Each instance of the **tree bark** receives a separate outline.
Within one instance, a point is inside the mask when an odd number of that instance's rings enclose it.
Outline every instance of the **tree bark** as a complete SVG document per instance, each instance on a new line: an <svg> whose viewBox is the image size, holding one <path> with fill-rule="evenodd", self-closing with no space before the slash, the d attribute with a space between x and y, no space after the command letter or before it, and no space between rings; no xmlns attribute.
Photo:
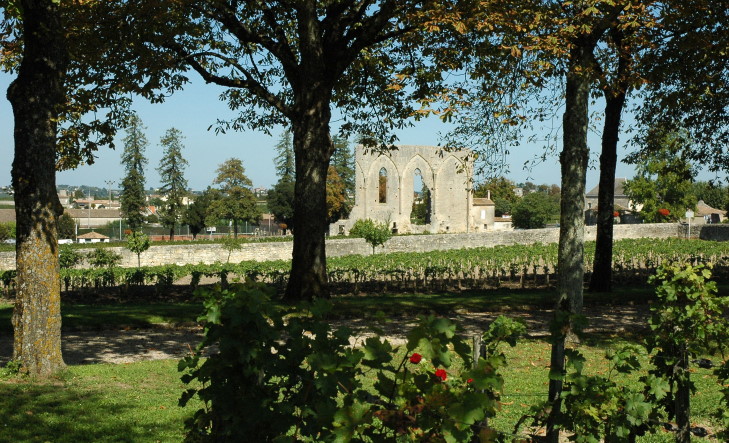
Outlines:
<svg viewBox="0 0 729 443"><path fill-rule="evenodd" d="M689 354L687 346L684 342L680 347L680 353L679 362L674 366L674 371L676 382L675 407L675 412L678 429L675 441L678 443L687 443L691 442L690 403L691 389L689 365Z"/></svg>
<svg viewBox="0 0 729 443"><path fill-rule="evenodd" d="M24 49L18 76L9 87L7 96L13 108L14 122L15 155L12 168L12 179L15 195L17 226L16 261L16 299L13 314L14 340L14 359L21 363L23 372L43 376L51 374L64 367L61 351L60 283L57 238L57 220L63 210L57 195L55 183L56 127L59 108L65 101L63 82L68 60L58 6L51 0L22 0L22 14Z"/></svg>
<svg viewBox="0 0 729 443"><path fill-rule="evenodd" d="M325 242L325 234L327 230L326 181L330 159L333 152L329 123L331 116L329 105L331 92L323 88L317 92L314 88L306 93L311 95L302 101L311 103L303 109L299 118L293 120L294 145L296 172L294 208L294 218L295 232L293 244L293 255L291 271L285 297L292 300L329 296L327 284Z"/></svg>
<svg viewBox="0 0 729 443"><path fill-rule="evenodd" d="M584 205L585 183L589 151L587 144L587 133L589 120L588 107L591 79L585 71L590 66L594 44L590 39L577 38L570 54L570 66L566 81L565 111L563 118L563 149L560 155L561 173L561 200L560 233L558 255L558 279L559 297L555 313L555 320L557 324L554 329L550 368L552 373L563 373L565 364L565 340L571 329L570 316L581 312L582 306L584 272L583 265L584 241ZM557 443L559 436L558 422L561 406L562 379L550 379L548 397L552 407L547 423L547 441Z"/></svg>
<svg viewBox="0 0 729 443"><path fill-rule="evenodd" d="M602 150L600 158L600 178L599 182L596 243L593 271L590 282L589 290L593 292L610 292L612 288L612 263L614 211L614 195L615 174L617 159L617 148L622 111L625 104L627 91L629 86L625 76L629 67L629 55L624 52L620 46L622 39L619 35L614 38L619 52L619 59L617 71L617 83L615 88L605 88L605 120L602 137Z"/></svg>

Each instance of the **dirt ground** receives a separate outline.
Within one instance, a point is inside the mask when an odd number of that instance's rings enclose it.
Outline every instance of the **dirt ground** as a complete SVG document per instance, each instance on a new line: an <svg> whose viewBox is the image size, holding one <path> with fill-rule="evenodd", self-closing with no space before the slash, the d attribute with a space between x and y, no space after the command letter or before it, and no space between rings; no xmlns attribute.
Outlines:
<svg viewBox="0 0 729 443"><path fill-rule="evenodd" d="M123 363L148 360L179 358L191 352L202 338L200 327L173 328L169 327L158 327L151 329L127 329L76 331L63 331L62 342L64 360L69 365L100 363ZM585 306L590 325L585 332L614 335L639 334L645 327L648 314L648 306L601 306ZM471 336L483 331L499 314L520 319L526 324L529 337L547 337L548 325L552 314L549 310L527 309L518 309L502 312L463 312L450 317L462 326L464 335ZM403 343L407 333L416 323L416 316L405 314L379 326L383 329L387 338L394 344ZM364 339L371 324L372 319L346 319L332 322L333 326L348 326L356 332L353 342ZM0 364L6 363L12 355L12 336L4 335L0 337Z"/></svg>

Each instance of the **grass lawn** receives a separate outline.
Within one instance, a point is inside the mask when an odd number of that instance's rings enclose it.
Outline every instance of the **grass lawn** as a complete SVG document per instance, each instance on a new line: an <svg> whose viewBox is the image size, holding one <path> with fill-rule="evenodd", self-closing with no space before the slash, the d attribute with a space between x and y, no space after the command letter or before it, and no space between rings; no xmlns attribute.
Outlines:
<svg viewBox="0 0 729 443"><path fill-rule="evenodd" d="M332 299L334 307L331 315L335 318L356 318L379 315L394 316L433 313L446 315L455 311L478 312L486 311L505 312L515 309L551 309L555 303L556 291L547 289L514 289L502 288L493 290L475 290L437 294L423 293L391 294L376 294L357 296L339 296ZM71 329L109 329L123 327L148 327L160 324L177 324L194 322L203 309L200 302L135 302L106 304L62 303L63 327ZM601 304L642 303L653 298L653 288L648 286L620 288L609 294L585 294L585 305ZM11 319L12 305L8 303L0 303L0 332L12 333Z"/></svg>
<svg viewBox="0 0 729 443"><path fill-rule="evenodd" d="M74 304L62 303L62 323L64 328L75 329L109 329L125 327L138 327L142 328L162 324L177 324L194 322L202 310L202 305L198 303L149 303L85 304ZM5 303L0 305L0 332L7 333L12 333L11 319L12 311L12 305Z"/></svg>
<svg viewBox="0 0 729 443"><path fill-rule="evenodd" d="M103 364L71 366L56 379L42 382L0 375L0 442L176 442L181 440L183 421L201 404L195 403L183 409L176 405L183 388L175 359L113 365ZM447 314L457 310L471 311L552 308L556 293L549 290L499 290L436 294L381 294L337 297L333 300L338 318L359 318L365 313L382 312L396 321L397 315L433 312ZM529 408L546 398L550 344L537 339L522 341L517 347L506 349L508 367L503 370L505 382L501 411L491 423L501 431L511 432L515 423ZM64 327L102 329L122 326L147 327L162 323L184 323L193 321L201 311L200 303L142 302L103 304L63 304ZM711 414L719 405L719 388L710 370L696 368L691 377L698 387L692 403L692 423L712 428ZM586 310L592 304L643 303L652 298L652 287L618 288L613 294L585 294ZM586 340L580 349L588 358L587 373L605 373L607 362L602 358L606 349L619 346L626 340L600 336ZM9 333L12 306L0 303L0 332ZM662 431L638 440L644 442L673 442L673 434ZM713 440L694 438L698 442ZM635 383L636 377L625 382ZM724 285L719 292L727 292Z"/></svg>
<svg viewBox="0 0 729 443"><path fill-rule="evenodd" d="M70 367L56 379L50 381L36 382L25 379L7 379L0 381L0 442L179 442L182 438L184 421L200 404L192 404L185 409L178 407L177 402L183 387L176 369L176 360L165 360L115 365L101 364Z"/></svg>
<svg viewBox="0 0 729 443"><path fill-rule="evenodd" d="M9 378L0 379L0 442L177 442L181 440L183 422L201 403L194 403L184 409L177 406L177 399L185 386L180 382L175 360L165 360L115 365L101 364L70 367L56 379L46 382L35 382L27 379ZM546 398L549 354L549 343L537 340L529 340L507 350L508 367L502 372L506 378L500 414L491 422L500 430L510 432L516 422L530 407ZM692 402L692 421L702 426L711 425L709 416L718 404L717 385L709 370L698 369L692 376L698 387ZM605 347L582 346L581 350L588 356L588 372L604 373L608 366L602 358ZM672 442L673 434L662 431L638 440L644 442ZM698 442L712 440L694 438ZM609 347L621 344L613 342Z"/></svg>

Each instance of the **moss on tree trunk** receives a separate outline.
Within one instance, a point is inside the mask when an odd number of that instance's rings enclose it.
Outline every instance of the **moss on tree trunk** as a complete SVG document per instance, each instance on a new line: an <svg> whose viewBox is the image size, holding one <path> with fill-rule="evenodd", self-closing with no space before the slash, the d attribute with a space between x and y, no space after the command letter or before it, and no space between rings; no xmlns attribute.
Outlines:
<svg viewBox="0 0 729 443"><path fill-rule="evenodd" d="M9 87L7 96L13 108L14 120L15 155L12 168L12 178L15 195L17 226L16 260L17 280L16 300L13 315L14 339L14 359L21 362L23 371L36 375L50 375L64 366L61 351L60 285L57 236L57 219L63 211L57 196L55 182L56 137L58 110L65 100L63 80L67 63L67 56L58 6L52 0L40 1L25 0L21 2L24 43L23 57L17 78Z"/></svg>

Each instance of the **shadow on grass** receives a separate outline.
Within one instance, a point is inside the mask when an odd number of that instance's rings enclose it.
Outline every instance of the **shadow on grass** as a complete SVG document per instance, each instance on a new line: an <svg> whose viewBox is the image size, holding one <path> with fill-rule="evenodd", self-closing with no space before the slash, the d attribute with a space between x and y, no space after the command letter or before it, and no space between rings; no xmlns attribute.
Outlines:
<svg viewBox="0 0 729 443"><path fill-rule="evenodd" d="M81 304L64 304L61 309L62 313L62 323L64 330L79 330L88 329L92 330L109 329L115 329L123 327L146 328L162 324L184 324L193 323L202 311L202 306L198 303L162 303L91 305ZM12 313L12 305L0 305L0 333L12 333L11 317Z"/></svg>
<svg viewBox="0 0 729 443"><path fill-rule="evenodd" d="M123 442L158 441L153 436L161 431L165 433L174 432L174 423L160 425L171 428L166 430L148 429L138 423L130 422L118 419L122 415L126 415L135 406L113 399L111 402L100 393L92 391L81 391L51 384L37 384L22 381L18 384L0 383L0 442L29 442L33 441L74 442Z"/></svg>

